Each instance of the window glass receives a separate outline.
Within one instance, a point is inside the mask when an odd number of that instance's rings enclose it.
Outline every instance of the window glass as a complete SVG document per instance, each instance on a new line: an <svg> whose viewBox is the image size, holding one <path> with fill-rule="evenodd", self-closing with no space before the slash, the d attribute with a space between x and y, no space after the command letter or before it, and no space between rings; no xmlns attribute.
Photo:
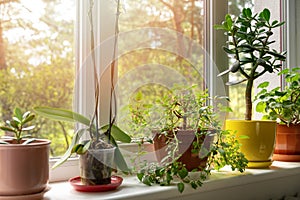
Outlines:
<svg viewBox="0 0 300 200"><path fill-rule="evenodd" d="M229 106L233 109L233 112L229 114L231 118L244 119L245 110L244 93L244 89L246 86L246 82L233 86L229 86L229 96L232 101ZM253 9L254 7L254 0L229 0L228 5L228 12L233 15L237 17L238 17L241 12L243 8L249 8ZM229 76L229 81L238 80L242 78L244 78L238 73L230 73ZM229 66L234 63L233 59L229 59Z"/></svg>
<svg viewBox="0 0 300 200"><path fill-rule="evenodd" d="M151 132L143 127L143 117L147 117L148 113L145 110L149 104L155 104L157 99L161 98L165 94L175 85L197 85L198 90L202 90L206 88L205 79L204 59L205 17L205 0L124 0L122 6L119 23L120 33L119 46L120 56L118 60L118 67L119 79L118 81L119 91L119 125L134 137L147 137L151 136ZM133 127L131 120L140 120L141 124ZM132 113L128 112L132 109L138 108L139 113ZM131 41L130 45L127 41Z"/></svg>
<svg viewBox="0 0 300 200"><path fill-rule="evenodd" d="M75 10L75 0L35 0L34 2L30 0L23 0L17 1L9 0L7 1L0 1L0 115L1 123L11 117L14 107L19 107L24 111L28 110L33 111L34 106L47 106L71 109L72 105L74 74L74 47L73 43ZM67 124L55 122L43 118L37 117L37 125L31 134L35 137L42 138L46 138L51 140L51 157L62 155L68 146L73 129L72 124ZM10 133L0 132L0 135L6 135Z"/></svg>

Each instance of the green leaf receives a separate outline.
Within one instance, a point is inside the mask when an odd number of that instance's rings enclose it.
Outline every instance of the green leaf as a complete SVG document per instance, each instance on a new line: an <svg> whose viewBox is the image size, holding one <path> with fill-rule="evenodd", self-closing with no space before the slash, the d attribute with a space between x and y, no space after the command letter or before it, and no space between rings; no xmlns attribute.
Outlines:
<svg viewBox="0 0 300 200"><path fill-rule="evenodd" d="M130 171L130 170L120 150L118 147L118 146L113 136L112 135L110 142L111 140L111 142L116 148L114 154L114 161L118 168L125 173Z"/></svg>
<svg viewBox="0 0 300 200"><path fill-rule="evenodd" d="M214 29L219 30L226 30L226 28L222 25L214 25Z"/></svg>
<svg viewBox="0 0 300 200"><path fill-rule="evenodd" d="M52 168L53 168L53 169L57 167L63 163L71 156L72 152L74 146L79 143L80 139L85 131L87 130L85 129L79 129L75 134L72 139L72 141L68 149L65 153L61 158L61 159L54 164Z"/></svg>
<svg viewBox="0 0 300 200"><path fill-rule="evenodd" d="M16 131L13 129L8 127L2 126L0 128L1 130L15 133Z"/></svg>
<svg viewBox="0 0 300 200"><path fill-rule="evenodd" d="M144 179L143 177L142 182L146 185L151 186L151 181L149 176L144 176Z"/></svg>
<svg viewBox="0 0 300 200"><path fill-rule="evenodd" d="M265 88L269 86L269 82L267 81L262 83L261 83L256 87L259 88Z"/></svg>
<svg viewBox="0 0 300 200"><path fill-rule="evenodd" d="M122 130L117 126L115 125L114 124L111 128L111 134L113 138L117 141L118 141L126 143L130 143L131 141L131 137L128 135ZM101 131L102 130L106 131L109 127L109 125L104 125L106 126L101 127Z"/></svg>
<svg viewBox="0 0 300 200"><path fill-rule="evenodd" d="M0 140L0 144L8 144L10 143Z"/></svg>
<svg viewBox="0 0 300 200"><path fill-rule="evenodd" d="M35 118L35 115L30 115L26 117L25 117L23 121L22 120L22 124L25 124L31 121ZM23 116L24 116L24 115L23 114Z"/></svg>
<svg viewBox="0 0 300 200"><path fill-rule="evenodd" d="M265 108L266 107L265 102L259 102L256 106L256 111L261 113L264 112Z"/></svg>
<svg viewBox="0 0 300 200"><path fill-rule="evenodd" d="M177 184L177 188L180 193L182 193L183 192L185 187L184 183L181 182Z"/></svg>
<svg viewBox="0 0 300 200"><path fill-rule="evenodd" d="M21 111L20 108L16 107L18 108L15 108L14 112L15 118L16 116L19 120L20 122L22 120L22 116L23 116Z"/></svg>
<svg viewBox="0 0 300 200"><path fill-rule="evenodd" d="M34 124L33 126L26 127L22 128L22 131L27 131L31 130L35 128Z"/></svg>
<svg viewBox="0 0 300 200"><path fill-rule="evenodd" d="M228 29L231 30L232 28L233 21L230 15L228 13L225 17L226 23L227 21Z"/></svg>
<svg viewBox="0 0 300 200"><path fill-rule="evenodd" d="M188 170L184 167L183 169L179 170L178 175L179 173L180 178L183 179L187 176L188 176Z"/></svg>
<svg viewBox="0 0 300 200"><path fill-rule="evenodd" d="M270 10L266 8L263 10L264 19L267 21L271 20L270 19Z"/></svg>
<svg viewBox="0 0 300 200"><path fill-rule="evenodd" d="M90 124L90 120L82 115L78 113L76 113L72 111L58 108L46 107L35 107L34 110L40 115L47 118L58 121L77 122L81 123L87 126L91 125Z"/></svg>
<svg viewBox="0 0 300 200"><path fill-rule="evenodd" d="M35 141L37 139L35 138L29 138L31 139L27 139L24 143L21 144L24 145L25 145Z"/></svg>
<svg viewBox="0 0 300 200"><path fill-rule="evenodd" d="M140 179L138 180L142 182L143 176L144 178L144 173L137 173L137 178Z"/></svg>

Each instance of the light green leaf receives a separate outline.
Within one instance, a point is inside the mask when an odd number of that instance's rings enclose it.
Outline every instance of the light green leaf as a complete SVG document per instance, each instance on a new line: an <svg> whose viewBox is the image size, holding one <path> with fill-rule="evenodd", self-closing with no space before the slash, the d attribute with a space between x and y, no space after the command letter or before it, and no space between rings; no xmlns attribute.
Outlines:
<svg viewBox="0 0 300 200"><path fill-rule="evenodd" d="M14 114L19 120L20 122L22 119L22 113L20 109L20 108L17 107L16 109L15 107Z"/></svg>
<svg viewBox="0 0 300 200"><path fill-rule="evenodd" d="M61 158L61 159L54 164L52 168L53 168L53 169L57 167L63 163L71 156L72 152L74 146L79 143L79 141L83 134L86 130L84 129L79 129L75 134L73 138L72 137L72 141L68 149L65 153Z"/></svg>
<svg viewBox="0 0 300 200"><path fill-rule="evenodd" d="M78 113L76 113L72 111L58 108L44 107L35 107L34 110L40 115L47 118L58 121L77 122L81 123L87 126L91 125L90 124L90 120L82 115Z"/></svg>
<svg viewBox="0 0 300 200"><path fill-rule="evenodd" d="M269 86L269 82L266 81L266 82L261 83L256 87L261 88L265 88Z"/></svg>

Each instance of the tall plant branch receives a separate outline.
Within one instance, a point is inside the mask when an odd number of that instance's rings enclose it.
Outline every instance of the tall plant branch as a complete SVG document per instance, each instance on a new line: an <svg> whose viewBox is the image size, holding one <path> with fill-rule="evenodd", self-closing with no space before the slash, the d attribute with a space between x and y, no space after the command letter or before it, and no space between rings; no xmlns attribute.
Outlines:
<svg viewBox="0 0 300 200"><path fill-rule="evenodd" d="M100 139L98 137L97 130L98 132L98 115L99 97L100 90L98 76L95 59L95 45L93 23L93 15L92 13L94 5L94 0L90 0L90 6L88 14L89 18L90 27L91 47L90 45L91 54L94 76L94 87L95 91L94 95L95 105L94 111L91 119L89 129L90 129L90 133L92 133L92 128L95 120L96 135L95 133L96 139L96 140ZM93 134L91 134L91 138L92 136L93 138Z"/></svg>
<svg viewBox="0 0 300 200"><path fill-rule="evenodd" d="M111 81L110 100L110 107L109 120L108 137L108 141L110 141L111 137L111 129L115 121L117 111L116 98L116 94L114 82L114 78L116 65L116 52L118 41L119 28L119 24L120 6L120 0L117 0L117 8L115 22L114 44L113 47L113 60L111 63L111 69L110 73L111 77ZM114 109L114 114L113 111L113 107Z"/></svg>

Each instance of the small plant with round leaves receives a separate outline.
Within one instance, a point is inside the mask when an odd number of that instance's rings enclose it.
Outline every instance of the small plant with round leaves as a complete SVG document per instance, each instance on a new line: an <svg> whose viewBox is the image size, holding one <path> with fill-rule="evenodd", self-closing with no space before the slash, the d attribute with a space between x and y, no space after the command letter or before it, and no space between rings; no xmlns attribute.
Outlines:
<svg viewBox="0 0 300 200"><path fill-rule="evenodd" d="M29 134L25 135L23 133L31 130L35 128L35 126L33 125L26 125L29 124L35 117L36 116L29 111L27 111L23 113L20 108L15 108L14 111L12 119L6 121L4 126L0 126L0 129L4 131L11 132L14 134L13 140L14 139L15 139L17 144L21 144L23 139L26 138L30 137L30 135ZM26 141L22 144L27 144L33 141L34 141L33 137L32 139ZM0 141L2 145L3 144L9 144L9 143L4 141Z"/></svg>
<svg viewBox="0 0 300 200"><path fill-rule="evenodd" d="M256 107L256 111L266 114L262 118L273 120L277 120L279 123L289 125L291 124L296 125L300 124L300 68L294 68L290 70L286 69L282 70L278 75L282 75L287 84L282 90L281 87L277 87L269 91L267 89L269 82L262 83L257 87L262 90L256 95L256 100L259 101Z"/></svg>

